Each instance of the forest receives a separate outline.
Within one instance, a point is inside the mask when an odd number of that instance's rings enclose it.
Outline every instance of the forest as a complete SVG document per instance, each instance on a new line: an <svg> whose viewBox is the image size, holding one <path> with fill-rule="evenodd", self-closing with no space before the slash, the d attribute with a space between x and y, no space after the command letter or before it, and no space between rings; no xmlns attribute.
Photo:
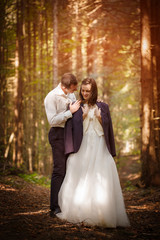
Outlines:
<svg viewBox="0 0 160 240"><path fill-rule="evenodd" d="M160 240L160 13L160 0L154 0L18 0L0 0L0 153L0 240L7 240L34 240L81 239L144 240ZM51 218L49 212L50 187L53 164L51 147L48 140L48 134L50 127L45 113L44 98L60 81L63 73L72 72L78 78L78 89L82 80L89 76L94 78L98 86L98 99L108 104L112 118L117 155L114 159L117 167L124 199L126 210L130 223L129 227L110 228L97 226L85 226L83 222L75 224L55 218ZM77 100L79 97L79 89L76 93Z"/></svg>
<svg viewBox="0 0 160 240"><path fill-rule="evenodd" d="M50 175L53 163L51 149L48 140L49 125L46 116L44 106L44 98L60 81L62 75L67 72L71 72L76 75L79 83L87 76L91 76L96 80L98 87L99 99L109 104L113 124L117 153L116 162L120 161L122 156L139 156L141 163L141 182L146 186L160 186L160 20L159 16L160 8L160 2L156 0L57 0L0 0L0 7L1 11L0 20L0 117L0 168L2 172L9 168L16 168L39 173L43 175Z"/></svg>

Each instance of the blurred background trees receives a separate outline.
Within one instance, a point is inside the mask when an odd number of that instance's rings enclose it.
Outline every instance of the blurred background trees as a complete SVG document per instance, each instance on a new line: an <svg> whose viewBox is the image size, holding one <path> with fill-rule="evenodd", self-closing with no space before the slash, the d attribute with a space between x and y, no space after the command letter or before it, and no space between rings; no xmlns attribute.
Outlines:
<svg viewBox="0 0 160 240"><path fill-rule="evenodd" d="M1 118L0 127L0 152L1 168L5 169L8 166L18 167L48 175L52 164L51 150L48 141L49 125L46 118L43 101L47 93L55 87L65 72L72 72L77 76L79 83L85 77L89 75L96 79L99 91L99 98L109 104L113 122L118 159L125 154L140 154L142 148L143 174L142 179L145 183L147 161L152 162L153 158L150 152L146 152L152 140L152 149L156 149L153 156L159 167L159 138L160 134L159 127L159 103L158 99L159 87L158 75L159 57L159 32L157 3L159 7L158 1L140 0L67 0L1 0L0 5L1 12L0 21L1 25L0 38L0 114ZM148 47L152 52L148 64L152 64L151 72L146 72L143 62L143 49L140 44L143 40L143 29L148 26L152 39ZM146 146L144 139L148 139L145 128L147 116L150 123L150 131L154 133ZM150 114L145 116L146 99L151 99L152 94L152 102L150 106ZM143 21L143 13L146 17L144 4L148 4L148 11L149 22ZM148 89L150 93L146 92L145 84L151 84ZM141 132L142 134L142 146L141 143ZM151 176L148 184L152 181ZM143 90L141 95L141 86Z"/></svg>

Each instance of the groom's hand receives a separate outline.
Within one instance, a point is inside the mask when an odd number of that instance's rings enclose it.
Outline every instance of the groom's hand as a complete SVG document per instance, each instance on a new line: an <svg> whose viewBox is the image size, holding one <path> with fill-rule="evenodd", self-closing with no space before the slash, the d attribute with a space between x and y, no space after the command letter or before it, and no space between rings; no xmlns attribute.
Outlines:
<svg viewBox="0 0 160 240"><path fill-rule="evenodd" d="M72 114L77 111L80 107L80 105L81 101L79 100L78 100L72 104L69 105L69 108Z"/></svg>

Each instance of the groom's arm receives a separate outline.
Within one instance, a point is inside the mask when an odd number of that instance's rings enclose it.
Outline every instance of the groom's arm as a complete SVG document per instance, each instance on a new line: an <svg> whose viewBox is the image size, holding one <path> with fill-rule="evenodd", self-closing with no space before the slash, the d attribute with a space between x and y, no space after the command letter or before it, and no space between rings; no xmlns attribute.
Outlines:
<svg viewBox="0 0 160 240"><path fill-rule="evenodd" d="M45 109L48 121L51 127L56 127L63 123L67 121L67 119L71 118L72 117L72 113L71 113L70 109L66 110L67 111L58 112L57 109L59 107L58 105L57 98L55 94L48 94L45 99L44 101Z"/></svg>

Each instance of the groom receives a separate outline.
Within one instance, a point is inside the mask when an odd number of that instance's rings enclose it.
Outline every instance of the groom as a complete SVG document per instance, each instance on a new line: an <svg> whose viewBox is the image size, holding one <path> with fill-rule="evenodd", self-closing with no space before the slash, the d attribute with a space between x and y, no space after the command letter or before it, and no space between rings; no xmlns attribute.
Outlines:
<svg viewBox="0 0 160 240"><path fill-rule="evenodd" d="M51 181L51 185L50 212L50 216L52 217L56 216L57 213L61 212L60 208L58 204L58 194L64 178L66 171L66 156L64 152L64 129L65 123L68 119L72 117L72 114L78 110L80 106L80 101L76 101L76 98L74 93L77 89L77 85L78 83L76 78L73 74L69 73L65 73L61 79L61 83L54 89L47 94L44 101L45 109L48 121L51 127L49 134L49 143L51 144L54 164L53 169Z"/></svg>

